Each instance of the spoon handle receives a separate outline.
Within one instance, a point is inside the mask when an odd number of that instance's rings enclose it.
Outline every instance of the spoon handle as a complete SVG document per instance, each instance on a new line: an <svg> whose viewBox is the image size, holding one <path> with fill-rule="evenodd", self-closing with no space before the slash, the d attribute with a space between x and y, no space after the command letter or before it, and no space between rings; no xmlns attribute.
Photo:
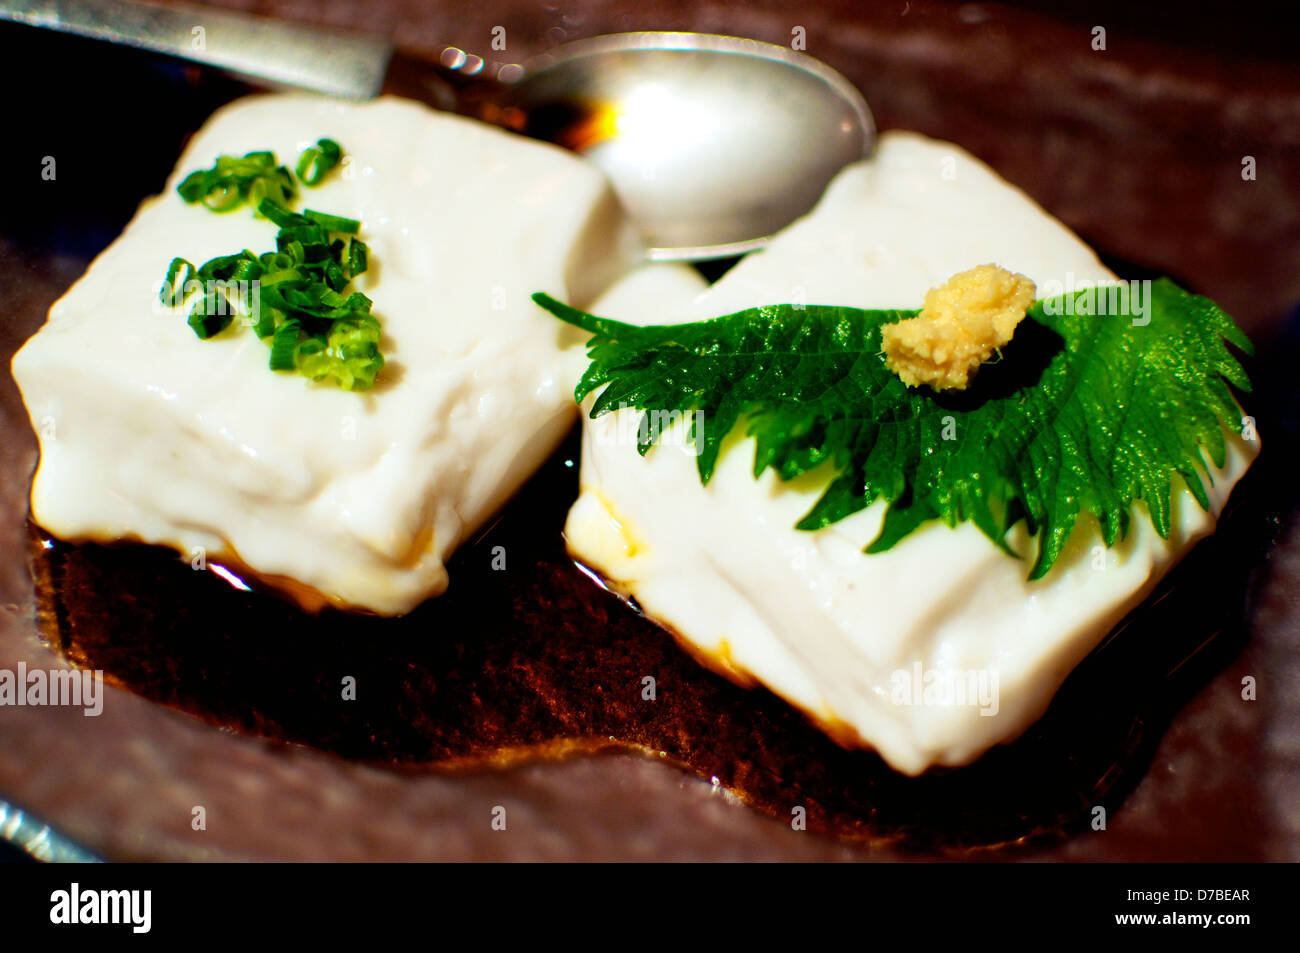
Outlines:
<svg viewBox="0 0 1300 953"><path fill-rule="evenodd" d="M228 10L180 3L163 6L125 0L0 0L0 21L18 22L162 53L227 70L262 83L304 89L352 99L372 98L381 91L394 47L387 38L280 21Z"/></svg>

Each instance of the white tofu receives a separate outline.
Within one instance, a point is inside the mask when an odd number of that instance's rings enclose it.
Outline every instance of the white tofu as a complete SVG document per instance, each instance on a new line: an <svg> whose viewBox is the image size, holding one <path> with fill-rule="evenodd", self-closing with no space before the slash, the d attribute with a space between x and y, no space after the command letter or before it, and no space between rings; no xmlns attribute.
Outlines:
<svg viewBox="0 0 1300 953"><path fill-rule="evenodd" d="M1215 472L1208 515L1176 480L1171 537L1162 541L1143 512L1135 514L1128 538L1106 550L1093 520L1081 520L1057 564L1042 581L1028 582L1029 563L1003 554L971 524L927 524L881 555L862 554L881 526L883 501L815 533L794 529L830 480L825 470L783 485L770 469L753 478L754 441L733 431L709 486L702 486L681 423L643 458L634 450L638 412L630 409L585 422L580 497L568 516L566 535L571 551L670 630L701 660L744 684L760 682L805 712L844 745L873 747L898 771L915 775L934 765L964 765L995 744L1013 739L1042 715L1064 678L1197 540L1212 531L1217 513L1260 445L1229 435L1226 467ZM638 272L593 306L594 314L645 324L699 320L765 304L796 302L876 308L918 308L926 290L971 267L991 262L1034 279L1040 288L1114 279L1084 244L1020 192L956 146L905 133L883 135L877 155L842 172L817 208L702 294L676 270ZM1009 540L1019 552L1030 551L1022 522ZM951 698L936 694L949 678Z"/></svg>
<svg viewBox="0 0 1300 953"><path fill-rule="evenodd" d="M447 587L446 558L525 480L568 430L574 410L562 347L580 336L536 308L529 295L542 290L581 305L642 255L631 228L600 173L568 152L400 99L353 104L308 97L269 94L241 100L220 110L190 142L163 194L146 202L124 232L52 308L47 322L13 359L13 368L42 447L31 499L35 521L68 540L139 539L252 572L311 603L325 602L387 614L403 613ZM348 392L268 369L268 346L244 326L201 341L186 323L184 310L160 308L156 292L173 255L198 264L216 255L273 249L276 227L244 208L223 215L183 203L174 187L187 172L210 166L218 155L269 149L292 168L301 149L325 135L340 142L349 158L318 188L302 188L298 205L361 220L372 268L354 284L373 299L387 362L372 392Z"/></svg>

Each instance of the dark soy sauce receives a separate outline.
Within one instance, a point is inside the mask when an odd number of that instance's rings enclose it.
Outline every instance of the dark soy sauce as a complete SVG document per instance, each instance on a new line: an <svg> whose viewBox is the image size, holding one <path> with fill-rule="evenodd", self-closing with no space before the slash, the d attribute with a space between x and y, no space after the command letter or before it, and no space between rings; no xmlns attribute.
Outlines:
<svg viewBox="0 0 1300 953"><path fill-rule="evenodd" d="M1244 638L1242 599L1261 520L1233 517L1189 555L1166 583L1072 674L1043 719L1012 744L997 747L971 766L908 778L893 771L873 752L843 750L786 703L764 690L744 690L700 667L661 629L596 584L567 556L561 532L566 511L577 492L578 441L575 433L476 542L461 548L450 565L451 589L401 619L380 619L329 611L312 616L274 595L238 590L211 572L196 572L172 551L142 546L66 545L32 528L32 560L45 634L74 664L101 669L119 686L222 727L404 770L479 771L524 760L623 747L653 754L732 791L746 804L788 822L801 806L810 831L922 851L952 852L1055 838L1086 829L1097 804L1113 810L1144 772L1164 726L1176 708L1237 652ZM356 679L356 700L343 701L343 679ZM1260 496L1242 485L1232 507ZM655 678L655 700L642 698L645 677ZM492 568L497 546L504 547L506 569Z"/></svg>

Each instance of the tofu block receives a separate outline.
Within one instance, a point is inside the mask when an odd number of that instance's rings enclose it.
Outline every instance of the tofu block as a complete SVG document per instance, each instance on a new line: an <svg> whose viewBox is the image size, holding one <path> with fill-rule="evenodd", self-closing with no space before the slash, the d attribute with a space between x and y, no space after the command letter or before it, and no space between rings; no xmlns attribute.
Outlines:
<svg viewBox="0 0 1300 953"><path fill-rule="evenodd" d="M1209 513L1175 480L1170 539L1161 540L1144 513L1136 513L1126 540L1106 550L1094 519L1081 519L1056 565L1041 581L1028 581L1030 564L998 550L972 523L925 525L882 554L861 552L877 535L886 506L882 501L816 532L794 529L830 482L824 469L783 484L771 469L753 478L754 441L733 430L708 486L701 486L683 418L642 458L635 449L639 410L620 410L585 424L580 496L568 516L566 534L572 553L639 604L706 664L743 684L761 683L799 708L842 744L874 748L896 770L908 774L971 762L995 744L1012 740L1041 716L1066 676L1155 585L1196 540L1210 533L1230 491L1258 451L1259 443L1229 434L1226 465L1213 471ZM842 171L815 210L701 292L673 272L637 273L593 305L592 313L633 323L660 324L701 320L767 304L795 303L917 309L928 290L975 266L991 263L1035 281L1041 296L1088 281L1114 281L1089 248L1013 186L956 146L897 131L882 136L876 156ZM1021 553L1029 546L1023 521L1008 540Z"/></svg>
<svg viewBox="0 0 1300 953"><path fill-rule="evenodd" d="M162 195L147 200L125 230L51 309L47 322L14 357L12 368L40 440L40 462L30 497L35 522L64 540L138 540L177 548L187 560L221 562L284 589L309 606L329 604L383 614L403 614L447 587L446 561L456 546L497 510L559 442L574 419L566 348L579 336L538 309L529 296L541 290L581 306L641 256L635 234L601 174L568 152L406 100L387 98L360 104L278 93L242 99L218 111L188 145ZM348 392L268 369L268 346L240 322L205 342L186 324L185 309L160 306L157 290L174 255L195 263L241 250L272 251L277 228L245 207L222 215L183 201L175 191L180 178L223 155L270 149L291 169L302 149L324 136L338 140L347 155L318 188L301 187L297 205L360 220L371 266L353 285L368 295L382 324L386 364L370 392Z"/></svg>

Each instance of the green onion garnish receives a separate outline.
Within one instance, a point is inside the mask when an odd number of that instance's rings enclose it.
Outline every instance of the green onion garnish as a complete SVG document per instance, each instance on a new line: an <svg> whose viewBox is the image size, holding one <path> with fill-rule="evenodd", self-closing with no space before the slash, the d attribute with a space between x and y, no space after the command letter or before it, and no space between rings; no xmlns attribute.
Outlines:
<svg viewBox="0 0 1300 953"><path fill-rule="evenodd" d="M208 188L202 199L203 203L211 210L219 212L231 210L241 204L243 199L237 184L231 183L218 183Z"/></svg>
<svg viewBox="0 0 1300 953"><path fill-rule="evenodd" d="M263 267L266 273L277 272L291 268L293 263L292 258L288 255L276 252L268 252L259 256L259 260Z"/></svg>
<svg viewBox="0 0 1300 953"><path fill-rule="evenodd" d="M261 277L263 269L258 257L247 249L235 255L222 256L212 259L200 266L198 276L201 281L237 281L254 280Z"/></svg>
<svg viewBox="0 0 1300 953"><path fill-rule="evenodd" d="M219 156L212 168L189 173L177 187L178 194L189 204L202 203L213 211L224 212L233 210L250 201L256 208L263 199L271 199L282 204L289 202L296 196L296 188L288 169L283 166L277 166L274 154L267 151L248 152L244 157Z"/></svg>
<svg viewBox="0 0 1300 953"><path fill-rule="evenodd" d="M224 291L219 290L209 290L199 300L189 315L187 322L201 339L208 339L226 329L233 322L234 310Z"/></svg>
<svg viewBox="0 0 1300 953"><path fill-rule="evenodd" d="M310 224L310 220L293 212L284 205L268 198L262 200L257 207L257 212L283 228Z"/></svg>
<svg viewBox="0 0 1300 953"><path fill-rule="evenodd" d="M294 357L300 333L300 323L294 319L287 319L275 329L271 345L270 364L271 370L291 370L295 369Z"/></svg>
<svg viewBox="0 0 1300 953"><path fill-rule="evenodd" d="M274 333L278 323L282 323L285 319L284 313L267 306L259 306L257 318L253 328L259 338L266 338Z"/></svg>
<svg viewBox="0 0 1300 953"><path fill-rule="evenodd" d="M295 356L295 362L300 372L311 379L320 382L330 380L346 390L367 389L372 386L376 375L384 363L377 346L381 332L379 322L369 314L334 321L325 337L318 334L308 337L299 344Z"/></svg>
<svg viewBox="0 0 1300 953"><path fill-rule="evenodd" d="M160 299L163 303L173 307L182 304L192 289L187 289L187 283L195 274L195 269L191 262L177 256L170 263L164 283L160 291ZM184 277L180 275L184 270Z"/></svg>
<svg viewBox="0 0 1300 953"><path fill-rule="evenodd" d="M304 213L305 217L332 232L339 232L349 234L356 234L360 226L360 221L331 215L313 210L308 208Z"/></svg>
<svg viewBox="0 0 1300 953"><path fill-rule="evenodd" d="M303 183L313 187L319 184L328 173L340 163L342 148L332 139L323 138L318 141L316 147L303 150L296 167L296 174Z"/></svg>
<svg viewBox="0 0 1300 953"><path fill-rule="evenodd" d="M349 242L348 250L349 274L354 278L367 270L368 260L368 247L358 239L354 238Z"/></svg>
<svg viewBox="0 0 1300 953"><path fill-rule="evenodd" d="M273 152L251 152L242 158L220 156L213 168L188 175L177 188L184 199L222 212L249 201L257 214L278 226L274 250L257 255L249 249L207 260L197 269L185 259L173 258L160 296L165 303L181 304L187 297L181 277L195 276L205 288L189 314L188 323L203 340L229 328L237 312L252 317L254 332L269 344L272 370L295 370L314 381L352 390L368 389L385 362L378 345L381 334L379 321L370 313L373 302L363 292L346 290L350 281L368 269L368 248L356 235L362 224L357 220L314 210L294 211L288 205L297 194L292 177L284 167L276 167ZM314 185L338 163L342 150L333 140L323 139L299 161L298 173L305 184Z"/></svg>

